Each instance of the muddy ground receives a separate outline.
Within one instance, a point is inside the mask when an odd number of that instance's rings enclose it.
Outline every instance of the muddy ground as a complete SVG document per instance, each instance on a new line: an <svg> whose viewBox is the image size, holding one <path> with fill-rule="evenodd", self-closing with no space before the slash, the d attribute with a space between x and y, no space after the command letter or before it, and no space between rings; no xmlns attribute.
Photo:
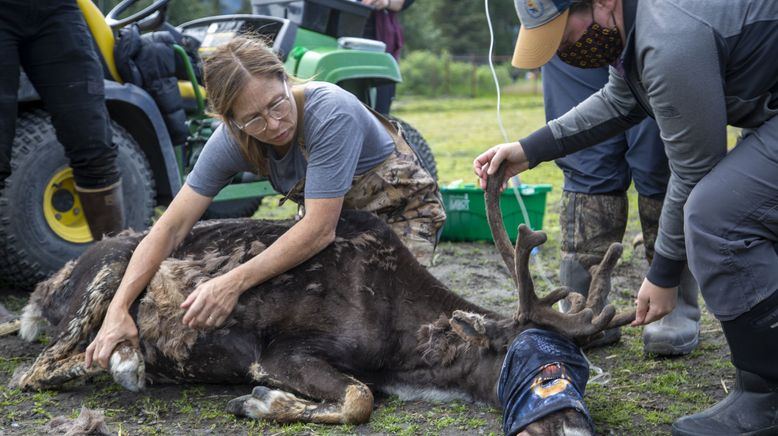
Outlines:
<svg viewBox="0 0 778 436"><path fill-rule="evenodd" d="M501 417L499 411L488 406L466 403L402 402L395 397L378 397L371 422L358 426L283 425L232 418L223 409L229 399L250 392L251 386L216 386L212 385L152 386L140 393L126 392L105 376L88 384L65 391L21 392L4 387L17 366L29 364L43 347L41 343L27 344L12 335L0 338L0 435L45 433L50 420L60 414L74 419L82 406L104 410L109 428L116 434L501 434ZM724 397L725 390L733 386L733 373L721 330L709 314L704 312L700 347L690 356L674 359L660 358L643 354L640 329L625 328L619 344L590 351L587 355L594 365L605 371L610 379L607 384L588 385L586 399L599 434L669 434L671 420L681 415L699 410ZM507 273L492 245L485 243L442 243L432 272L455 291L487 308L508 314L515 309L516 296ZM628 246L615 274L612 298L617 307L628 308L647 268L642 249ZM558 264L558 246L551 240L540 252L541 265L551 283L555 281ZM0 289L0 302L18 313L28 297L26 293L10 289ZM540 278L541 268L535 263L533 270L540 289L547 289L546 282ZM630 242L633 234L624 239Z"/></svg>

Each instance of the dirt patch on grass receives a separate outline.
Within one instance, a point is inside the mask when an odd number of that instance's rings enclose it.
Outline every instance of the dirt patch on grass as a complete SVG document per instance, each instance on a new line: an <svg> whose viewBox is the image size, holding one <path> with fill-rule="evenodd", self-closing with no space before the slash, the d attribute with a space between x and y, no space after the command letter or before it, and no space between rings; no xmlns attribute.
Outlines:
<svg viewBox="0 0 778 436"><path fill-rule="evenodd" d="M237 419L226 413L225 406L229 399L251 392L251 386L188 385L184 386L151 386L141 393L126 392L107 377L101 377L89 384L62 391L21 392L5 387L15 368L21 365L29 365L43 347L42 343L26 344L13 334L0 339L0 434L40 434L52 417L62 415L75 418L82 406L105 410L110 431L122 434L478 434L502 434L500 411L486 406L461 402L448 403L402 402L395 397L378 397L371 421L361 426L281 425L270 422ZM704 311L700 346L688 357L671 359L648 356L643 353L641 330L625 327L620 343L587 353L593 365L608 373L608 384L589 384L586 399L599 434L668 434L673 419L702 409L725 396L723 385L732 388L734 372L729 364L727 347L718 323ZM436 265L430 270L454 291L489 309L508 314L515 310L516 296L506 270L492 245L485 243L443 243L439 249ZM613 303L622 308L630 307L646 269L646 264L642 250L627 248L614 276ZM532 268L540 291L546 290L555 283L558 266L558 248L550 241L540 253L540 266L536 261ZM25 302L28 294L8 289L0 289L0 301L17 314ZM549 282L539 278L542 270Z"/></svg>

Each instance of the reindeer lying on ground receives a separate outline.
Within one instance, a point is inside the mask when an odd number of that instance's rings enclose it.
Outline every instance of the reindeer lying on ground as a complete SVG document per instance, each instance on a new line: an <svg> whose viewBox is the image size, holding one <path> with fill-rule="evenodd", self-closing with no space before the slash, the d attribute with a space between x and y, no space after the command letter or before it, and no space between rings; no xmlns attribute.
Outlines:
<svg viewBox="0 0 778 436"><path fill-rule="evenodd" d="M582 343L606 329L630 323L635 314L614 316L614 308L603 304L610 287L610 275L622 249L616 243L596 270L587 302L576 293L571 311L564 315L550 307L569 292L559 288L543 299L535 295L528 267L530 250L545 242L545 235L522 226L514 254L499 215L498 183L490 183L488 195L489 218L498 247L518 287L520 304L515 316L508 319L458 297L419 264L389 227L372 214L344 211L338 225L336 242L305 263L244 293L225 324L213 330L192 330L183 325L180 304L199 283L230 270L263 250L288 228L289 224L242 219L201 222L162 266L130 312L138 325L141 349L120 343L110 358L110 370L116 382L135 392L146 383L257 383L251 394L230 400L227 408L235 414L284 422L365 423L373 412L373 389L411 399L465 399L497 405L497 380L509 345L520 332L533 327L553 330ZM102 372L101 368L84 366L84 349L97 332L132 253L143 235L130 232L99 242L36 289L23 313L22 337L33 340L42 321L49 321L60 332L25 373L20 372L13 383L24 389L49 389ZM557 434L561 428L589 431L588 421L575 411L567 408L530 425L545 434Z"/></svg>

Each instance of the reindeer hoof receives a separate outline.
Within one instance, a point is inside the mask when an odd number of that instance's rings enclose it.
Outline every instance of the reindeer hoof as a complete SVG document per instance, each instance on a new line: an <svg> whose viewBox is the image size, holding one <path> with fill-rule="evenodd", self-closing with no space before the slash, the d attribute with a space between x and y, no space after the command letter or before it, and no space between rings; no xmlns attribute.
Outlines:
<svg viewBox="0 0 778 436"><path fill-rule="evenodd" d="M12 389L27 390L30 388L24 379L31 365L21 365L16 367L9 381L7 386Z"/></svg>
<svg viewBox="0 0 778 436"><path fill-rule="evenodd" d="M227 405L227 411L238 416L244 416L257 419L260 418L269 418L284 421L282 412L287 412L295 406L299 406L294 395L280 390L273 390L263 386L257 386L252 390L252 394L239 397L229 401Z"/></svg>
<svg viewBox="0 0 778 436"><path fill-rule="evenodd" d="M246 412L245 404L252 398L252 395L246 395L239 397L235 398L229 401L226 407L227 411L232 414L238 416L248 416Z"/></svg>
<svg viewBox="0 0 778 436"><path fill-rule="evenodd" d="M256 386L250 395L244 395L231 400L227 403L227 411L237 416L243 416L253 418L260 418L266 416L270 408L273 399L272 390L264 386Z"/></svg>
<svg viewBox="0 0 778 436"><path fill-rule="evenodd" d="M112 376L117 383L126 389L133 392L137 392L141 390L145 387L145 364L142 356L139 350L128 345L119 345L111 356L109 365Z"/></svg>
<svg viewBox="0 0 778 436"><path fill-rule="evenodd" d="M268 388L264 386L257 386L253 388L251 396L257 399L261 400L265 400L272 391Z"/></svg>

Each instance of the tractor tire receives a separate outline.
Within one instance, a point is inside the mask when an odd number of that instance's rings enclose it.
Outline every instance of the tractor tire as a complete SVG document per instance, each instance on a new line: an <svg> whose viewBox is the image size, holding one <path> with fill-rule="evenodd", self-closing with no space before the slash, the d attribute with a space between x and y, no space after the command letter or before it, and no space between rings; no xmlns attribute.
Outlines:
<svg viewBox="0 0 778 436"><path fill-rule="evenodd" d="M389 116L388 118L400 124L403 134L403 136L410 147L414 149L423 166L437 183L438 180L437 168L435 158L429 145L420 132L408 123L394 116Z"/></svg>
<svg viewBox="0 0 778 436"><path fill-rule="evenodd" d="M0 195L0 281L21 290L30 290L40 281L59 269L69 260L77 257L93 242L77 196L71 170L62 145L58 142L49 115L39 109L19 115L11 158L12 173ZM126 226L136 230L144 230L150 222L155 204L155 188L153 175L149 163L134 138L123 128L114 122L112 139L118 149L117 161L122 178Z"/></svg>
<svg viewBox="0 0 778 436"><path fill-rule="evenodd" d="M252 217L261 204L263 197L250 198L231 200L212 203L202 216L202 220L213 219Z"/></svg>

